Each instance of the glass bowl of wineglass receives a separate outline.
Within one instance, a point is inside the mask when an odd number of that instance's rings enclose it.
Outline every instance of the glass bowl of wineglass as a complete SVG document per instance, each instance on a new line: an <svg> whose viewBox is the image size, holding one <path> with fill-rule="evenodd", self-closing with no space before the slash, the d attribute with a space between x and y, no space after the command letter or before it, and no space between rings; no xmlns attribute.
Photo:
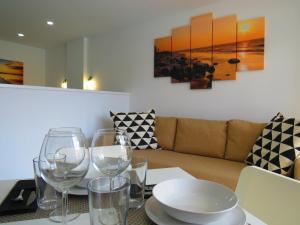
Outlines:
<svg viewBox="0 0 300 225"><path fill-rule="evenodd" d="M67 216L67 198L69 189L73 186L81 182L81 181L85 176L89 167L89 154L84 135L80 128L56 128L54 129L50 129L47 135L45 136L40 153L39 160L39 166L41 173L43 179L57 190L62 192L62 211L61 220L63 224L67 224L68 219Z"/></svg>
<svg viewBox="0 0 300 225"><path fill-rule="evenodd" d="M104 175L112 178L113 177L118 175L125 171L130 164L132 157L132 151L130 141L126 131L122 130L114 129L101 129L96 131L93 137L91 148L91 161L95 169Z"/></svg>

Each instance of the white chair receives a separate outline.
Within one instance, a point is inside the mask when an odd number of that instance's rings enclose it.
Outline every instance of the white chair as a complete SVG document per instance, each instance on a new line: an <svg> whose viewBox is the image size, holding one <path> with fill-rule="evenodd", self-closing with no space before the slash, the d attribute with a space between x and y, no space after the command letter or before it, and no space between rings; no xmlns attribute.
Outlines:
<svg viewBox="0 0 300 225"><path fill-rule="evenodd" d="M300 224L300 182L296 180L255 167L250 166L243 169L239 178L236 190L240 203L239 205L264 222L270 225L296 225Z"/></svg>

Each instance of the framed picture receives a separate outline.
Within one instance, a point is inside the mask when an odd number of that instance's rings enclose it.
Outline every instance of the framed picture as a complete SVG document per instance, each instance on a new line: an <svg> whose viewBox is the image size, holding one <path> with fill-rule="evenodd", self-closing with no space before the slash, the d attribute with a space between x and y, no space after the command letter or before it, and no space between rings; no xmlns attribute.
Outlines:
<svg viewBox="0 0 300 225"><path fill-rule="evenodd" d="M265 24L265 18L263 17L238 21L236 15L230 15L214 19L212 13L205 13L191 18L190 25L173 28L170 37L158 38L154 40L154 77L162 77L171 76L171 83L177 83L190 82L190 89L211 89L213 81L237 80L237 72L243 71L260 70L264 70Z"/></svg>
<svg viewBox="0 0 300 225"><path fill-rule="evenodd" d="M246 20L238 22L237 47L237 57L240 62L237 67L237 71L241 71L264 70L264 52L265 30L265 19L266 18L262 17Z"/></svg>
<svg viewBox="0 0 300 225"><path fill-rule="evenodd" d="M176 28L172 30L172 62L171 77L171 81L172 83L176 83L189 82L190 80L190 56L191 58L190 51L190 26L188 25L189 26L184 26Z"/></svg>
<svg viewBox="0 0 300 225"><path fill-rule="evenodd" d="M23 62L14 61L8 60L0 59L0 83L9 84L23 84Z"/></svg>
<svg viewBox="0 0 300 225"><path fill-rule="evenodd" d="M236 80L236 70L238 61L237 58L237 49L236 45L237 39L237 19L236 15L233 15L215 19L214 18L213 25L213 62L215 69L214 76L214 80Z"/></svg>
<svg viewBox="0 0 300 225"><path fill-rule="evenodd" d="M166 77L170 76L171 66L171 60L172 52L171 54L172 48L172 41L171 37L161 37L163 38L158 38L154 40L154 77Z"/></svg>
<svg viewBox="0 0 300 225"><path fill-rule="evenodd" d="M190 89L208 89L212 88L212 75L209 71L209 68L212 64L212 45L213 41L212 37L213 25L213 17L212 13L205 14L191 18L191 76Z"/></svg>

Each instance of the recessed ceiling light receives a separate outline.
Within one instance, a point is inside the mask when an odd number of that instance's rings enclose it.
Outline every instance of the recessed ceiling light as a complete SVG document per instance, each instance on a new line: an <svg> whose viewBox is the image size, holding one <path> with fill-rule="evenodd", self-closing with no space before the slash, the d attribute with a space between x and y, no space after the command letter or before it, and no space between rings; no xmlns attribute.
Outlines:
<svg viewBox="0 0 300 225"><path fill-rule="evenodd" d="M23 37L26 36L22 33L18 33L17 36L19 37Z"/></svg>
<svg viewBox="0 0 300 225"><path fill-rule="evenodd" d="M54 22L52 21L47 21L47 25L52 26L54 25Z"/></svg>

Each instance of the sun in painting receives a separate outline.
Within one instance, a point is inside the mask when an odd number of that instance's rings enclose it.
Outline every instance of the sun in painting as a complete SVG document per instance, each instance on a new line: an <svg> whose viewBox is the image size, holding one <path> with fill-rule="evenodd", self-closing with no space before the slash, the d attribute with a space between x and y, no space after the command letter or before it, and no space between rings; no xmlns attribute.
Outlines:
<svg viewBox="0 0 300 225"><path fill-rule="evenodd" d="M255 70L260 70L264 69L264 47L265 25L265 20L263 16L258 18L241 21L238 23L237 46L237 55L240 62L238 65L238 71Z"/></svg>

